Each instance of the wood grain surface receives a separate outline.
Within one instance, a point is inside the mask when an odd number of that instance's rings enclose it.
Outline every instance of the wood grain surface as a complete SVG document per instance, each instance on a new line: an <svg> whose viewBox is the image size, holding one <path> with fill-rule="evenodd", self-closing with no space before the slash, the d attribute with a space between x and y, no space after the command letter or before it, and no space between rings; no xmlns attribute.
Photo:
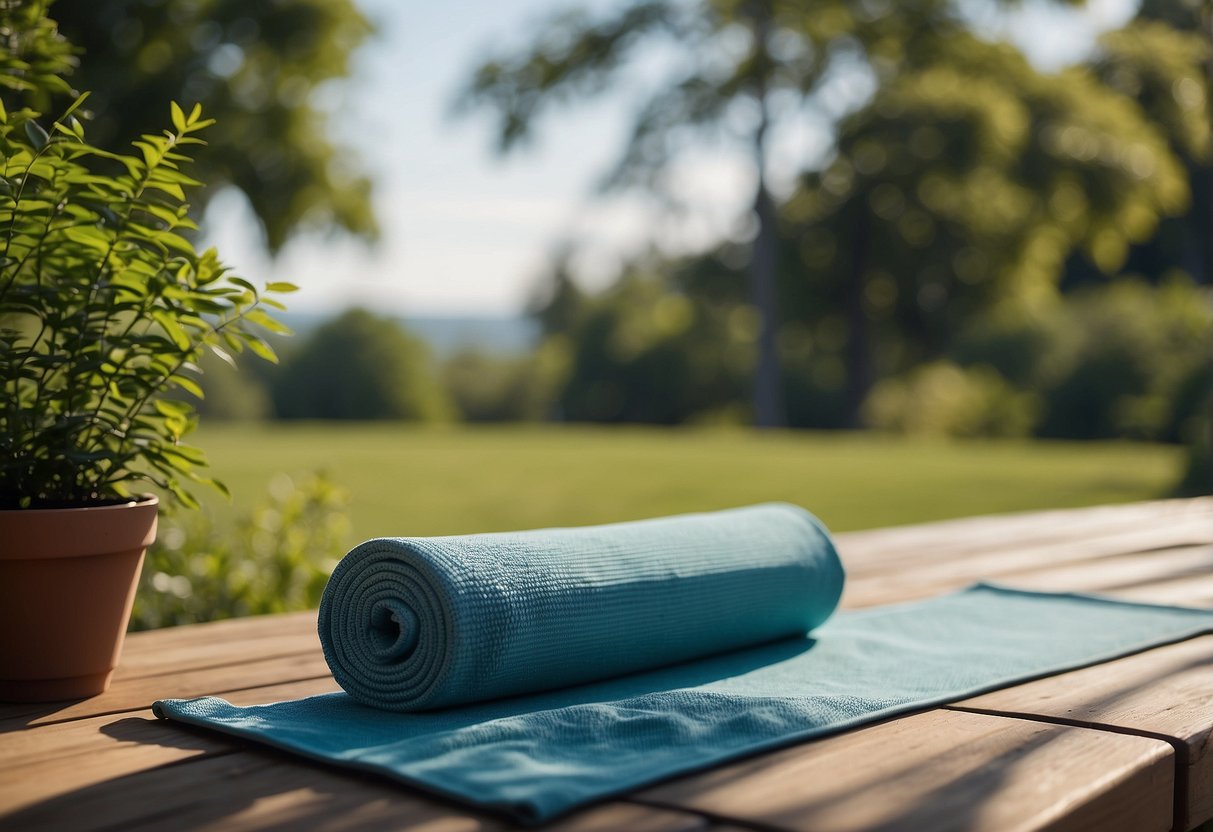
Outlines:
<svg viewBox="0 0 1213 832"><path fill-rule="evenodd" d="M1069 829L1158 830L1190 828L1213 816L1213 635L785 748L661 784L585 809L546 827L555 830L890 830L947 829L1000 830ZM310 829L505 830L511 825L375 776L338 771L216 734L154 720L148 707L157 698L216 694L243 705L336 691L315 636L315 612L219 622L131 635L110 691L93 699L45 705L0 705L0 830L31 829ZM985 579L1034 589L1090 591L1161 603L1213 605L1213 498L977 518L838 535L839 549L849 573L845 605L855 607L927 597Z"/></svg>
<svg viewBox="0 0 1213 832"><path fill-rule="evenodd" d="M808 832L866 829L897 830L973 830L1060 829L1114 832L1164 832L1172 827L1174 755L1171 746L1160 740L981 714L935 710L867 727L715 769L641 792L640 797L656 805L698 810L720 817L742 818L771 827Z"/></svg>

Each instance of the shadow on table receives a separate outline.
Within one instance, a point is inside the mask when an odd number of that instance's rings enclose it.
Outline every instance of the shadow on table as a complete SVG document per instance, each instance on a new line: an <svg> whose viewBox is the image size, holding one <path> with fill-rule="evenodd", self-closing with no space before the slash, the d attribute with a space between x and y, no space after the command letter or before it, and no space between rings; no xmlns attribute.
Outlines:
<svg viewBox="0 0 1213 832"><path fill-rule="evenodd" d="M354 830L498 830L516 827L372 774L339 770L196 728L130 717L103 727L102 732L122 742L200 752L48 799L3 818L5 828L28 830L163 828L190 830L234 827L268 830L311 828ZM784 829L832 828L855 808L905 801L903 805L858 813L876 819L863 828L879 830L967 829L988 827L987 803L1027 769L1032 778L1053 777L1042 752L1064 735L1042 725L1040 734L993 755L971 754L972 763L959 775L925 789L914 786L915 779L933 779L931 759L908 765L870 765L870 776L858 789L797 799L793 768L804 774L803 749L770 752L696 775L675 779L638 793L632 803L679 812L658 817L662 829L701 829L714 820ZM606 806L591 807L540 828L547 830L642 829L655 819L638 806L616 802ZM734 801L736 812L724 811L700 795L723 788L736 789L772 776L787 784L776 809ZM1128 684L1090 703L1093 710L1109 707L1169 676L1205 664L1195 660ZM1185 824L1188 761L1181 742L1176 747L1176 822ZM1056 811L1078 825L1108 819L1098 801L1080 801ZM830 765L869 765L871 761L832 755ZM948 748L936 757L965 753L965 748ZM878 730L892 720L855 730ZM895 761L897 749L888 747L885 757ZM1171 818L1158 818L1162 828L1170 825ZM801 762L788 765L788 756L797 756ZM1041 816L1043 823L1061 819ZM1036 813L1049 807L1031 806Z"/></svg>
<svg viewBox="0 0 1213 832"><path fill-rule="evenodd" d="M1051 726L1067 726L1132 734L1170 744L1174 755L1174 790L1170 817L1150 818L1151 828L1166 829L1188 827L1189 751L1185 742L1145 731L1104 728L1091 723L994 712L951 705L950 710L1039 723L1040 733L1003 751L981 754L979 737L972 741L973 748L950 746L930 758L905 765L896 764L896 745L883 747L883 762L856 754L829 753L818 768L812 766L809 749L800 746L733 762L711 771L678 778L636 792L633 800L647 806L703 811L713 817L744 820L772 829L863 829L872 831L997 829L997 822L989 816L989 803L1014 780L1026 777L1040 783L1064 775L1044 753L1066 736ZM1066 828L1131 828L1131 821L1108 815L1109 806L1115 805L1130 818L1142 795L1136 792L1118 804L1090 800L1104 794L1089 781L1076 780L1075 786L1087 790L1080 799L1057 805L1058 816L1036 818L1048 827L1064 819ZM1206 660L1194 659L1167 666L1084 703L1096 721L1099 714L1170 677L1208 665ZM831 766L862 766L866 774L858 787L847 790L816 787L802 799L797 797L797 782L829 782ZM929 772L948 766L955 756L969 761L960 774L928 788L915 788L914 781L935 779ZM856 732L872 731L915 715L905 715L858 728ZM753 788L753 799L745 799L749 784L781 783L786 787L774 793L768 784ZM855 823L861 817L870 819L862 825ZM831 737L813 741L831 743Z"/></svg>
<svg viewBox="0 0 1213 832"><path fill-rule="evenodd" d="M53 716L70 708L85 700L84 698L46 703L0 703L0 735L29 728L38 722L54 722Z"/></svg>
<svg viewBox="0 0 1213 832"><path fill-rule="evenodd" d="M202 752L158 766L101 782L38 803L3 817L3 829L57 832L65 830L160 828L178 830L225 829L230 827L264 830L329 829L377 831L382 829L435 831L514 829L512 825L368 774L313 765L294 756L268 748L248 747L236 740L190 726L174 726L171 730L160 720L128 718L104 727L103 732L118 740ZM620 807L641 817L641 809ZM629 827L597 826L602 829Z"/></svg>

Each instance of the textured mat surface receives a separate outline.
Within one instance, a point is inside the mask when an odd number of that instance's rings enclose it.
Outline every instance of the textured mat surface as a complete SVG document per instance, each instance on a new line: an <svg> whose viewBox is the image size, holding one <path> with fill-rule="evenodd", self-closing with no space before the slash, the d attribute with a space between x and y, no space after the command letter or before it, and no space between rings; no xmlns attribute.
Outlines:
<svg viewBox="0 0 1213 832"><path fill-rule="evenodd" d="M831 616L844 586L842 568L828 533L810 513L791 505L773 504L726 511L592 527L450 537L372 540L354 549L333 572L320 605L319 632L327 661L340 685L361 703L393 710L431 709L608 678L807 632Z"/></svg>
<svg viewBox="0 0 1213 832"><path fill-rule="evenodd" d="M1213 612L1119 602L1086 596L1026 592L985 585L926 601L837 615L822 623L837 604L842 578L832 544L813 518L792 506L763 507L597 528L418 540L373 541L353 551L334 574L320 616L321 638L335 676L349 692L242 708L216 698L158 701L156 715L237 734L330 763L373 771L528 822L541 822L587 802L739 756L1208 632L1213 628Z"/></svg>

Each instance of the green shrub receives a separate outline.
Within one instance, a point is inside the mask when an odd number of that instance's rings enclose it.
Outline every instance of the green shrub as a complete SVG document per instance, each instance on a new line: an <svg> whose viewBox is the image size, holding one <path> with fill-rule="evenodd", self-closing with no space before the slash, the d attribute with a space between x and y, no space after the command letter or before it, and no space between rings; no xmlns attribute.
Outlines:
<svg viewBox="0 0 1213 832"><path fill-rule="evenodd" d="M561 391L559 401L562 417L571 421L632 422L673 425L689 422L704 414L747 400L748 380L753 353L754 328L750 324L751 315L734 315L712 303L668 290L659 279L640 272L631 273L606 292L587 300L569 336L570 356L568 379ZM740 325L731 325L732 318L745 319Z"/></svg>
<svg viewBox="0 0 1213 832"><path fill-rule="evenodd" d="M565 340L560 337L549 337L531 355L499 357L473 349L460 351L445 362L442 368L442 383L462 418L475 422L540 421L556 413L556 397L567 371L568 358Z"/></svg>
<svg viewBox="0 0 1213 832"><path fill-rule="evenodd" d="M453 406L433 374L429 350L424 343L408 334L396 322L357 308L346 312L315 330L298 350L283 359L282 371L275 376L272 392L275 411L278 417L292 419L384 420L436 421L451 417Z"/></svg>
<svg viewBox="0 0 1213 832"><path fill-rule="evenodd" d="M1184 469L1175 490L1177 496L1189 496L1213 494L1213 420L1206 417L1205 428L1191 443L1186 458Z"/></svg>
<svg viewBox="0 0 1213 832"><path fill-rule="evenodd" d="M864 405L864 419L874 427L915 435L932 436L1023 436L1029 433L1037 416L1039 401L1033 394L1016 390L992 368L981 366L964 368L942 361L919 366L904 376L881 381L874 388Z"/></svg>
<svg viewBox="0 0 1213 832"><path fill-rule="evenodd" d="M206 383L206 397L192 401L199 416L206 424L212 421L247 421L265 419L272 415L273 408L268 387L260 370L255 366L246 366L238 360L239 367L231 365L215 357L204 355L198 364ZM271 368L277 365L267 364Z"/></svg>
<svg viewBox="0 0 1213 832"><path fill-rule="evenodd" d="M800 428L823 429L838 429L846 426L848 418L844 333L842 337L829 323L819 323L814 326L793 322L784 323L779 338L783 379L783 392L789 425Z"/></svg>
<svg viewBox="0 0 1213 832"><path fill-rule="evenodd" d="M962 366L984 365L993 369L1014 385L1021 388L1034 389L1040 384L1055 351L1057 331L1064 326L1065 314L1063 310L1054 310L1049 313L1033 315L1015 307L1002 307L975 319L959 333L950 351L950 358Z"/></svg>
<svg viewBox="0 0 1213 832"><path fill-rule="evenodd" d="M247 349L268 360L275 359L264 333L289 331L265 311L283 306L243 279L230 274L213 249L197 253L185 190L202 184L188 176L191 149L205 143L198 135L210 125L197 104L187 113L174 103L168 108L172 129L141 135L123 155L89 144L81 120L86 92L53 121L31 108L0 105L0 292L0 508L81 505L126 498L154 485L166 499L194 507L193 482L222 486L201 474L206 456L184 442L196 422L193 408L181 396L203 396L197 362L207 351L227 359ZM0 55L0 87L14 105L22 92L54 92L66 84L30 84L41 75L21 59L23 30L45 7L0 6L0 32L6 40ZM33 31L36 40L46 37L53 25L43 18ZM294 291L292 284L270 283L267 293Z"/></svg>
<svg viewBox="0 0 1213 832"><path fill-rule="evenodd" d="M131 626L135 630L186 624L225 618L315 608L331 571L349 544L348 493L321 474L310 475L297 485L282 473L271 482L265 499L231 524L220 524L205 510L162 517L158 539L148 552L136 599Z"/></svg>
<svg viewBox="0 0 1213 832"><path fill-rule="evenodd" d="M1187 440L1185 435L1209 388L1209 353L1213 338L1213 294L1184 277L1177 277L1156 288L1137 279L1123 278L1106 285L1085 288L1065 297L1054 309L1033 317L1004 310L973 322L958 339L952 354L962 366L988 365L1020 387L1038 392L1044 406L1037 434L1047 437L1081 439L1124 437L1177 442Z"/></svg>
<svg viewBox="0 0 1213 832"><path fill-rule="evenodd" d="M1176 441L1188 444L1194 444L1213 427L1213 354L1208 363L1196 366L1179 384L1171 404L1163 438L1169 441Z"/></svg>

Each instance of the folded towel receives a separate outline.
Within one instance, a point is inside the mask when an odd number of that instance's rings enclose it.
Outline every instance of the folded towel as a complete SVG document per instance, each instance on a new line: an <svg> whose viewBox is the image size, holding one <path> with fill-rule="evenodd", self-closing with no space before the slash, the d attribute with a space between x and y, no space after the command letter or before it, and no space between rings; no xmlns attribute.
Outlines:
<svg viewBox="0 0 1213 832"><path fill-rule="evenodd" d="M321 637L336 678L349 692L242 708L213 697L155 702L156 715L224 731L339 766L371 771L529 823L542 822L588 802L754 752L1213 631L1213 611L1130 603L1081 595L1040 593L983 585L930 600L835 615L821 624L837 602L843 574L822 527L804 512L783 505L596 528L425 540L401 539L362 544L335 571L321 611Z"/></svg>
<svg viewBox="0 0 1213 832"><path fill-rule="evenodd" d="M736 510L593 527L451 537L377 539L355 548L334 570L320 603L319 636L336 681L358 702L401 712L431 709L580 684L807 633L831 615L841 595L844 573L830 538L812 514L792 505L766 505Z"/></svg>

